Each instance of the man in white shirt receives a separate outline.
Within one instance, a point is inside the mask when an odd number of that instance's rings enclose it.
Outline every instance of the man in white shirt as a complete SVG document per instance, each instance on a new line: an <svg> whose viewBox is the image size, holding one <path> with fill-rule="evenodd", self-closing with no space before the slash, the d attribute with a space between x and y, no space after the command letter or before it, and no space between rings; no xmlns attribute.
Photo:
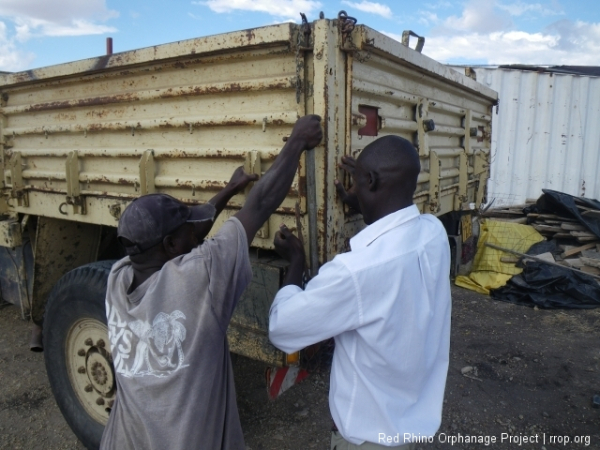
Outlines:
<svg viewBox="0 0 600 450"><path fill-rule="evenodd" d="M269 336L274 345L286 352L291 353L334 336L336 346L332 364L329 403L335 425L331 443L331 450L392 448L413 449L417 443L430 442L440 425L449 354L451 300L449 275L450 269L450 254L447 235L440 221L432 215L421 214L412 200L420 170L419 156L414 147L405 139L395 136L385 136L368 145L356 160L345 156L340 166L352 175L353 185L347 192L337 180L336 186L342 200L361 213L367 227L350 240L351 251L337 256L321 267L319 273L301 290L305 259L302 244L283 226L275 239L276 250L291 262L281 288L277 294L270 311Z"/></svg>

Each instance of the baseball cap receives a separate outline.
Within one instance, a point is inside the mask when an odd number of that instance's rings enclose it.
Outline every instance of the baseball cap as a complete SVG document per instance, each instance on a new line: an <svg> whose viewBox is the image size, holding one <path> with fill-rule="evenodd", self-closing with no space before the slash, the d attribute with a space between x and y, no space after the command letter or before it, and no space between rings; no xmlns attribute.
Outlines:
<svg viewBox="0 0 600 450"><path fill-rule="evenodd" d="M133 255L141 253L160 243L168 235L172 233L187 222L197 222L213 220L216 212L215 206L209 203L189 207L170 195L158 193L145 195L137 198L126 208L119 220L117 233L120 241L124 246L128 255ZM121 238L126 238L129 242L125 243Z"/></svg>

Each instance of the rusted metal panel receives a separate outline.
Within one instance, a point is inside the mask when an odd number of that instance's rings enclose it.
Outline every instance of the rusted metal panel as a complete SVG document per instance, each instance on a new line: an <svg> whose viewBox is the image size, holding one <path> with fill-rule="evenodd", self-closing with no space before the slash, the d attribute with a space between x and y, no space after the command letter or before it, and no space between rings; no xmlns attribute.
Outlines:
<svg viewBox="0 0 600 450"><path fill-rule="evenodd" d="M467 209L483 199L485 183L488 175L492 106L496 104L497 96L495 92L409 48L367 27L357 26L344 44L345 51L352 54L352 87L351 108L354 117L361 117L361 111L377 109L377 120L370 119L378 128L376 132L367 133L361 132L362 122L352 123L348 153L355 156L367 145L378 137L388 134L397 134L414 143L421 157L422 171L418 181L415 202L423 212L439 215L452 211ZM484 173L475 173L476 156L483 162Z"/></svg>
<svg viewBox="0 0 600 450"><path fill-rule="evenodd" d="M123 56L118 64L120 72L108 68L89 74L77 64L44 69L33 77L8 76L0 79L4 101L0 112L6 118L1 134L5 142L3 155L11 162L6 175L15 211L82 222L115 225L115 213L127 205L117 201L105 208L106 199L130 200L147 192L165 192L191 204L206 202L225 185L236 167L244 163L248 155L260 151L261 159L254 172L260 174L267 170L298 117L305 114L305 106L298 96L304 92L304 53L297 51L297 27L291 23L244 33L237 33L157 47L150 55L144 50ZM300 222L305 221L306 205L303 173L299 175L278 213L277 223L295 220L297 202L300 207ZM273 228L266 224L256 238L255 246L272 249ZM243 205L244 195L239 195L230 205L230 213Z"/></svg>
<svg viewBox="0 0 600 450"><path fill-rule="evenodd" d="M70 221L39 217L37 227L34 257L34 270L31 311L31 318L37 324L42 325L47 297L55 284L62 276L71 270L88 263L96 261L100 240L101 226Z"/></svg>
<svg viewBox="0 0 600 450"><path fill-rule="evenodd" d="M185 57L196 54L221 53L246 47L261 46L272 46L282 42L291 42L296 27L292 24L286 23L267 27L257 28L175 42L170 44L156 46L89 59L17 73L0 75L0 84L18 84L76 75L87 72L111 69L120 69L139 64Z"/></svg>

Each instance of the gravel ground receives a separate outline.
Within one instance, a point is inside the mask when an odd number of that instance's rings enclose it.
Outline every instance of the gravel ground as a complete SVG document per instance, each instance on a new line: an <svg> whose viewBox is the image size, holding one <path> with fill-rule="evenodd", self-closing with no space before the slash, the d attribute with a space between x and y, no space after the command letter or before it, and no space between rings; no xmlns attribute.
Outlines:
<svg viewBox="0 0 600 450"><path fill-rule="evenodd" d="M453 287L453 314L451 355L442 425L432 443L422 443L422 449L576 449L581 448L600 449L600 409L592 409L592 395L600 393L600 310L537 310L495 301L481 295ZM28 351L29 324L21 320L17 308L10 306L0 307L0 449L83 449L63 419L53 399L45 372L43 354ZM327 405L328 373L315 374L274 401L267 401L264 378L264 367L261 363L233 356L240 413L248 450L283 450L328 449L331 421ZM480 440L475 443L468 443L469 439Z"/></svg>

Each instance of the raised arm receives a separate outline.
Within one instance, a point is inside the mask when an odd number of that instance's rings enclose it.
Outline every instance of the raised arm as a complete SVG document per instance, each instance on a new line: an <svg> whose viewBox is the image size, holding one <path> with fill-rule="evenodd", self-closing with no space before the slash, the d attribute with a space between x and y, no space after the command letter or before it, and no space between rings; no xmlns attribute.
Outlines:
<svg viewBox="0 0 600 450"><path fill-rule="evenodd" d="M215 206L216 212L213 221L205 221L195 223L195 235L199 242L202 242L212 228L216 219L232 197L242 191L249 183L258 179L257 174L248 174L244 171L242 166L239 166L234 172L229 182L222 190L209 200L209 203Z"/></svg>
<svg viewBox="0 0 600 450"><path fill-rule="evenodd" d="M248 243L252 242L255 235L262 225L282 202L288 192L298 167L299 159L303 151L317 146L322 138L322 132L320 124L320 117L316 115L308 115L299 119L295 125L291 135L272 165L251 190L243 207L235 216L242 223L247 235Z"/></svg>

